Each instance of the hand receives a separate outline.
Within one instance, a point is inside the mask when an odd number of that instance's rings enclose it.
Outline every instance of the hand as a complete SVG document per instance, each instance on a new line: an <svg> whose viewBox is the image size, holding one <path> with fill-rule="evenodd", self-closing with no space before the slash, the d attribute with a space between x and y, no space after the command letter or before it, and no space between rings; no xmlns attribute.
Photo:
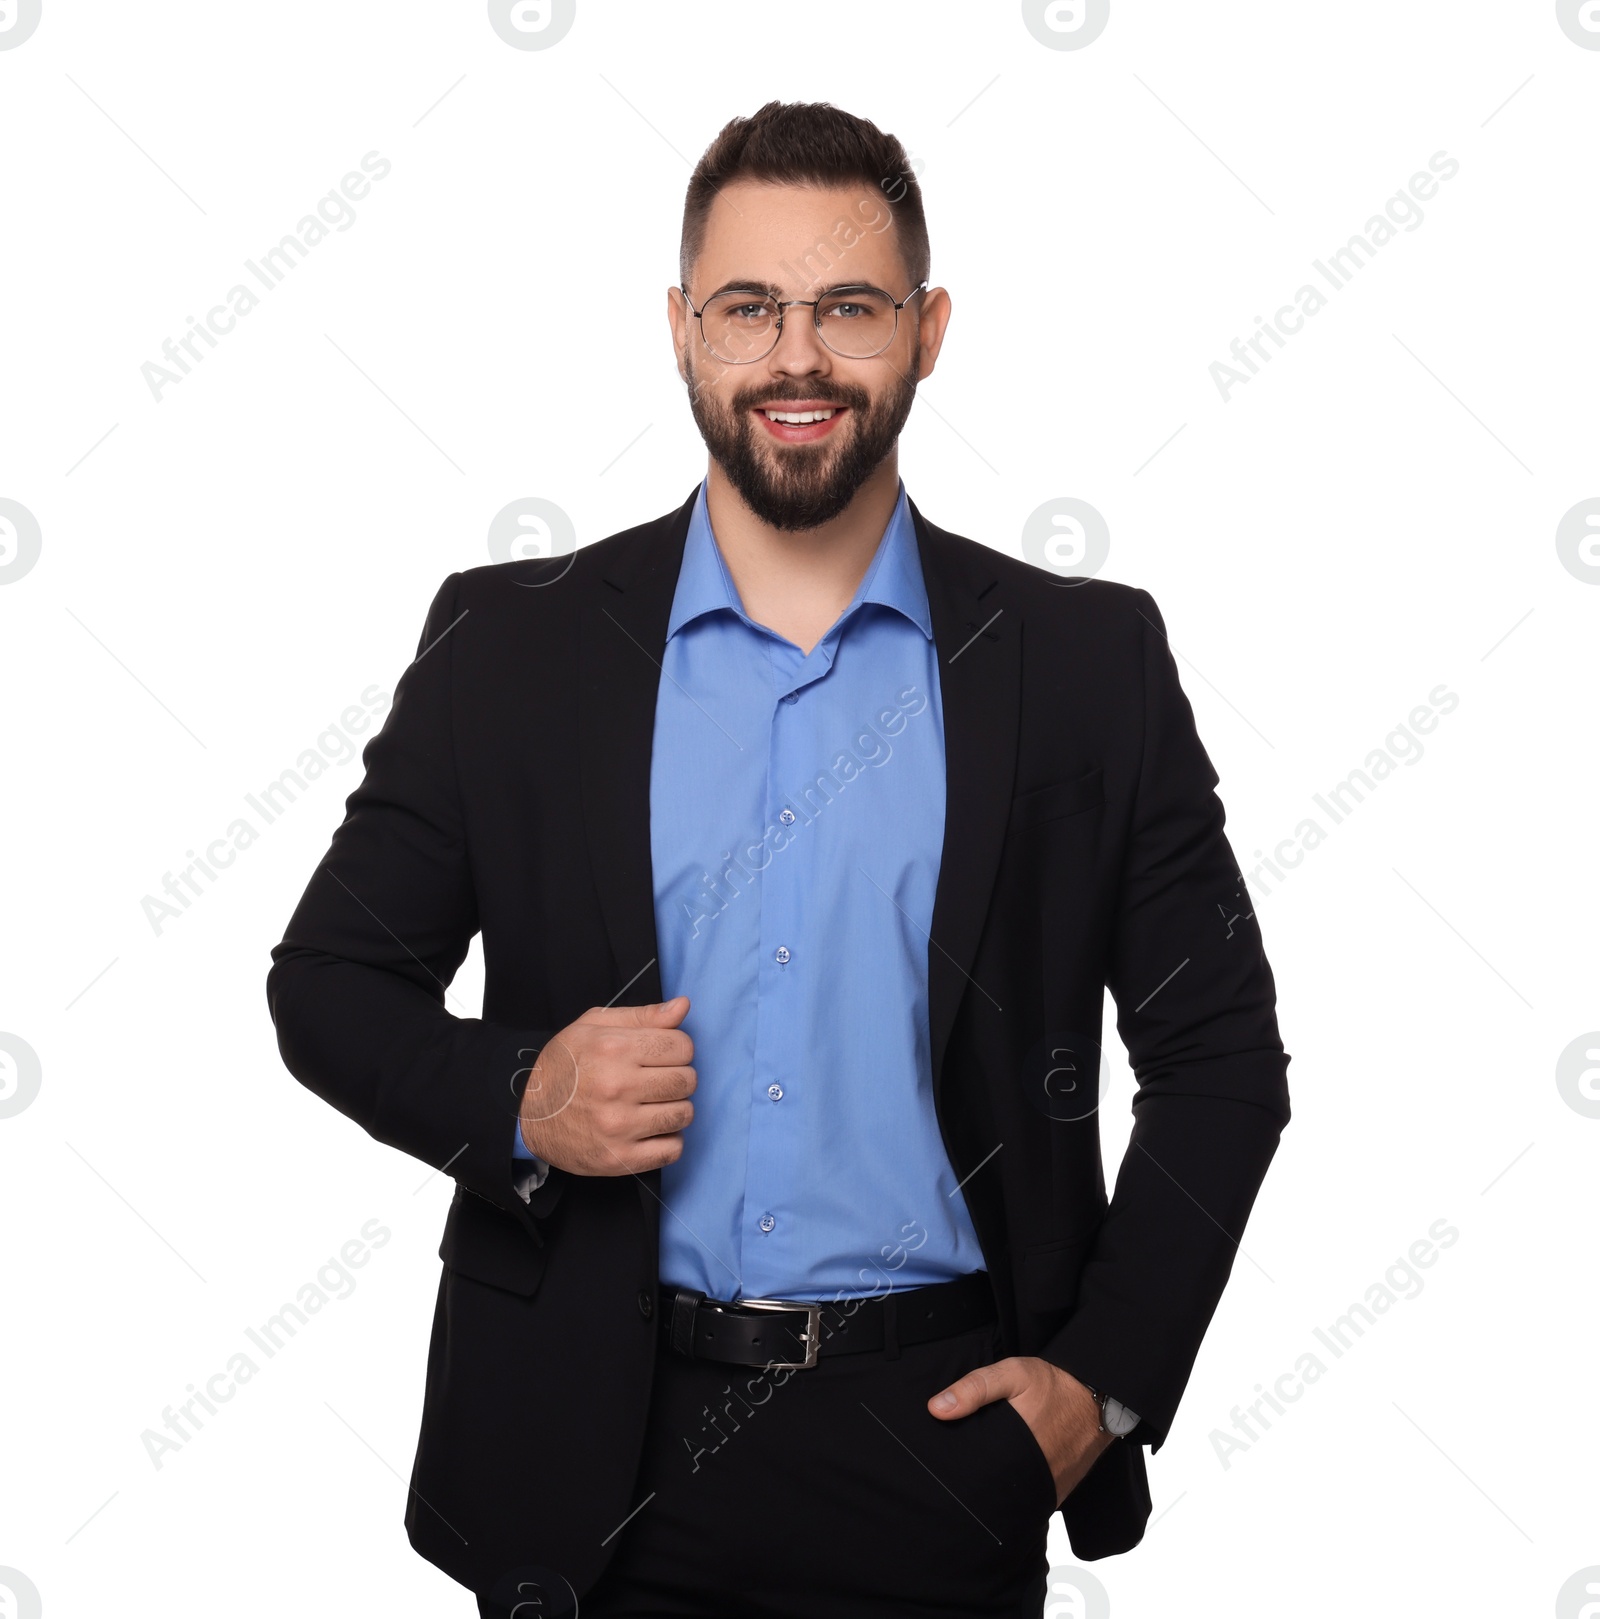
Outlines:
<svg viewBox="0 0 1600 1619"><path fill-rule="evenodd" d="M1038 1357L1010 1357L972 1370L929 1400L928 1410L944 1421L963 1417L995 1399L1008 1398L1027 1424L1049 1463L1056 1483L1058 1508L1113 1440L1113 1436L1099 1431L1100 1409L1085 1385L1057 1366Z"/></svg>
<svg viewBox="0 0 1600 1619"><path fill-rule="evenodd" d="M683 1150L682 1134L695 1114L688 1099L697 1086L691 1037L678 1027L690 1007L688 997L678 996L664 1003L591 1009L556 1034L541 1050L522 1096L518 1125L528 1150L558 1168L578 1175L611 1176L641 1173L677 1161Z"/></svg>

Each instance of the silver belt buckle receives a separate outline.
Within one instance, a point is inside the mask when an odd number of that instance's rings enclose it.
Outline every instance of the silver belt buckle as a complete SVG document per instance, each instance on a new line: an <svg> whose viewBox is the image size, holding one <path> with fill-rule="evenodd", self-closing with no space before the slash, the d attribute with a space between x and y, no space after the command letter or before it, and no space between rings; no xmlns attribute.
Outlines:
<svg viewBox="0 0 1600 1619"><path fill-rule="evenodd" d="M783 1369L809 1369L817 1363L820 1344L820 1314L822 1306L820 1302L759 1298L737 1300L737 1306L770 1311L804 1311L808 1317L804 1336L806 1355L804 1360L788 1362L776 1361L767 1363L762 1370Z"/></svg>

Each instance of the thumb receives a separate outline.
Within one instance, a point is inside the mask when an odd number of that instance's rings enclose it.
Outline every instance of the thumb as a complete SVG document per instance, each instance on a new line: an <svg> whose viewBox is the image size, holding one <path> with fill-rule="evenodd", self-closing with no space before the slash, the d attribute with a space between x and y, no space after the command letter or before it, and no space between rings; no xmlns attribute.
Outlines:
<svg viewBox="0 0 1600 1619"><path fill-rule="evenodd" d="M635 1008L642 1025L669 1028L678 1026L689 1009L689 997L680 995L664 1002L648 1004Z"/></svg>
<svg viewBox="0 0 1600 1619"><path fill-rule="evenodd" d="M936 1416L946 1418L965 1416L991 1401L1022 1392L1024 1384L1015 1374L1014 1365L1007 1360L975 1368L944 1388L927 1402L929 1411Z"/></svg>

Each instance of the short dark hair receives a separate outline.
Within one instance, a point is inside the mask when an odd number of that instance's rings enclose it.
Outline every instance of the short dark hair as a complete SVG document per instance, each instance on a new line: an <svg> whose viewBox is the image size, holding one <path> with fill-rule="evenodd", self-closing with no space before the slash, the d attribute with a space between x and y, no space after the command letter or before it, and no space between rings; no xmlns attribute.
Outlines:
<svg viewBox="0 0 1600 1619"><path fill-rule="evenodd" d="M829 187L862 183L883 195L893 217L899 248L914 284L928 279L930 251L920 189L903 143L870 122L825 103L787 103L771 100L749 117L735 117L725 125L705 151L691 177L686 194L680 249L680 279L684 287L703 247L710 208L722 187L738 179Z"/></svg>

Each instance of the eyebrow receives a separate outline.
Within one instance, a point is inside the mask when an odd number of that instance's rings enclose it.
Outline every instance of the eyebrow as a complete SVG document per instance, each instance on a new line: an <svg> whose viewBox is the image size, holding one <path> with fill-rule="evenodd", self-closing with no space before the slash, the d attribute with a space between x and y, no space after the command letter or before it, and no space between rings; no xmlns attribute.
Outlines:
<svg viewBox="0 0 1600 1619"><path fill-rule="evenodd" d="M778 284L752 279L736 279L727 282L706 296L708 300L729 292L749 292L767 295L778 301L784 300L784 291ZM832 284L817 290L815 294L818 298L845 291L882 290L867 282L856 280Z"/></svg>

